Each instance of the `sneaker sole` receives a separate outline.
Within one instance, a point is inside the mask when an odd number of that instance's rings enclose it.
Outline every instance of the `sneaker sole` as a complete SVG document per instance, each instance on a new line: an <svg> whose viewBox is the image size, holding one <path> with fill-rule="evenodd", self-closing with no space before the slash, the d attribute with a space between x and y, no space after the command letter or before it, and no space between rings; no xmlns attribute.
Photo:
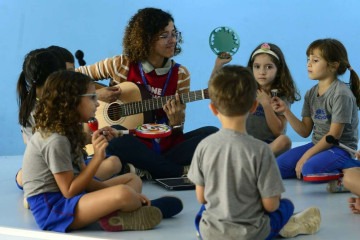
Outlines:
<svg viewBox="0 0 360 240"><path fill-rule="evenodd" d="M116 211L100 219L99 222L100 225L103 230L113 232L118 231L141 230L148 230L153 228L161 222L162 218L162 213L158 208L149 206L144 206L132 212L124 212Z"/></svg>
<svg viewBox="0 0 360 240"><path fill-rule="evenodd" d="M318 208L312 207L311 207L291 217L289 221L280 232L281 237L294 237L301 234L305 234L309 235L318 232L320 228L321 218L320 210Z"/></svg>

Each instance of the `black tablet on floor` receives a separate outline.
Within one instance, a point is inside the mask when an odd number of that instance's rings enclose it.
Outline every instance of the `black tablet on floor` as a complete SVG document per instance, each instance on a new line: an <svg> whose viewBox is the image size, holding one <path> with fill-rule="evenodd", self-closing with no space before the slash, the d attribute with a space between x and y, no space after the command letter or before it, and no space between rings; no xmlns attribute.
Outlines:
<svg viewBox="0 0 360 240"><path fill-rule="evenodd" d="M169 190L190 190L195 189L195 185L186 177L180 177L178 178L169 178L155 179L156 183L160 184L163 187Z"/></svg>

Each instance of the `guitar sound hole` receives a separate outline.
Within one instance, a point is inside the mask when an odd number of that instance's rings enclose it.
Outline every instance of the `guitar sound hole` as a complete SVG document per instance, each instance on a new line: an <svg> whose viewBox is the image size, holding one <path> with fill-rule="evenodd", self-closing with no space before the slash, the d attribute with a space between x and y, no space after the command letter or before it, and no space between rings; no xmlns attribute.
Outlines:
<svg viewBox="0 0 360 240"><path fill-rule="evenodd" d="M118 121L122 116L121 111L122 113L121 109L121 105L117 103L111 103L108 108L108 116L110 120L114 121Z"/></svg>

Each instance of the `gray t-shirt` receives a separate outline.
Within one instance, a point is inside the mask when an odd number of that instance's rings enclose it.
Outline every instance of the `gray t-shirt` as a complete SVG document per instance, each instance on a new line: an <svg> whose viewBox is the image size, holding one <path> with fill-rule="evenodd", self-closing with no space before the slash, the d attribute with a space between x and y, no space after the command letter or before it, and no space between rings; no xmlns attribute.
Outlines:
<svg viewBox="0 0 360 240"><path fill-rule="evenodd" d="M202 236L206 239L264 239L270 234L270 221L264 210L261 199L279 195L285 191L279 170L272 152L267 144L251 136L227 129L221 129L216 133L211 135L200 142L195 152L188 175L189 179L197 185L204 186L204 196L207 202L205 210L200 226Z"/></svg>
<svg viewBox="0 0 360 240"><path fill-rule="evenodd" d="M266 121L265 113L262 105L260 104L259 103L255 112L251 114L251 112L249 115L246 124L246 129L248 134L256 138L266 142L269 143L275 140L276 138L270 129ZM284 98L280 98L290 107L290 103ZM286 125L282 133L283 134L287 133L286 132ZM276 115L282 115L284 114L276 113Z"/></svg>
<svg viewBox="0 0 360 240"><path fill-rule="evenodd" d="M302 117L311 117L314 124L313 128L312 141L315 145L329 131L331 123L340 123L344 124L344 129L339 141L343 144L355 150L357 149L358 137L358 110L355 97L347 85L339 80L335 80L331 85L327 91L322 96L318 96L318 85L316 85L306 92L302 113Z"/></svg>
<svg viewBox="0 0 360 240"><path fill-rule="evenodd" d="M53 175L53 174L68 171L73 171L72 159L73 157L71 153L70 143L67 138L67 137L54 133L44 139L38 131L31 138L27 145L24 155L22 168L23 172L23 178L24 192L25 198L47 192L58 192L60 191Z"/></svg>

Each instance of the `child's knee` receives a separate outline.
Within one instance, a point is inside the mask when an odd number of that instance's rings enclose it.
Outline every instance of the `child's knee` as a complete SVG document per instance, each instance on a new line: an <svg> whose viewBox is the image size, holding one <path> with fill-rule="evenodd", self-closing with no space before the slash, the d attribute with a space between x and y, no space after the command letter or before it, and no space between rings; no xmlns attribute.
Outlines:
<svg viewBox="0 0 360 240"><path fill-rule="evenodd" d="M281 146L282 149L287 150L291 148L292 144L292 142L288 136L284 135L280 135L278 138L278 141Z"/></svg>
<svg viewBox="0 0 360 240"><path fill-rule="evenodd" d="M343 179L342 180L345 187L346 188L348 189L351 188L352 184L353 186L354 184L355 179L357 179L357 175L359 175L359 173L358 169L354 168L349 168L351 169L346 169L346 171L343 171L344 173Z"/></svg>

